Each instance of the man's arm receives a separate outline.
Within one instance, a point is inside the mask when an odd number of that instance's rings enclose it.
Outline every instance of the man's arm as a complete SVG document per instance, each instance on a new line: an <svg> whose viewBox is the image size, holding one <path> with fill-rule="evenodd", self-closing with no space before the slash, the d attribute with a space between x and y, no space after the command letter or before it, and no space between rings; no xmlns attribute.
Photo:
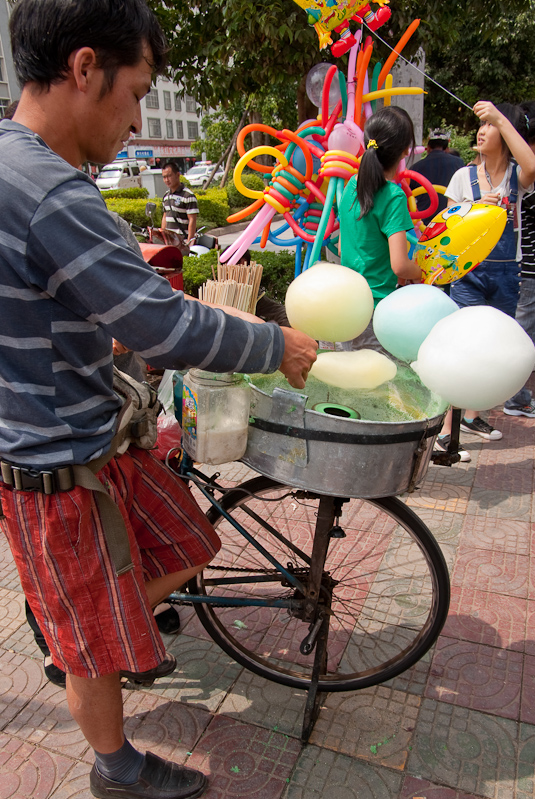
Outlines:
<svg viewBox="0 0 535 799"><path fill-rule="evenodd" d="M182 292L173 292L168 281L160 276L127 246L96 188L81 179L67 181L54 189L41 204L39 215L34 216L29 232L26 263L32 265L23 278L54 297L67 310L65 319L77 318L102 329L125 346L139 353L155 367L180 369L190 366L224 372L271 372L278 368L284 356L284 336L275 325L252 324L196 302L187 302Z"/></svg>
<svg viewBox="0 0 535 799"><path fill-rule="evenodd" d="M161 230L165 230L167 225L166 214L167 213L165 204L166 198L164 194L163 203L163 211L161 225Z"/></svg>
<svg viewBox="0 0 535 799"><path fill-rule="evenodd" d="M188 214L188 231L187 235L188 243L194 238L196 230L196 226L197 214L193 213L194 214Z"/></svg>

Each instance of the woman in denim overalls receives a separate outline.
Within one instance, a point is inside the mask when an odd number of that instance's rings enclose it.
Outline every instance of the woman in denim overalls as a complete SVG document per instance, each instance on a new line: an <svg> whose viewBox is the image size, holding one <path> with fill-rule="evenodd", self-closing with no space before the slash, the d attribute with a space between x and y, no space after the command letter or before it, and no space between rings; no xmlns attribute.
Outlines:
<svg viewBox="0 0 535 799"><path fill-rule="evenodd" d="M481 157L481 163L460 169L453 177L446 191L449 207L462 202L482 202L501 205L507 209L508 217L504 233L489 257L463 278L451 284L450 296L459 306L488 305L500 310L514 318L520 289L520 278L518 238L519 202L523 193L529 189L535 177L535 156L526 140L527 128L526 119L516 106L502 104L496 107L491 102L478 102L474 107L474 111L481 121L477 139L477 148ZM479 417L476 410L466 410L460 430L474 433L487 440L497 440L503 437L501 433ZM507 402L522 405L531 403L531 393L524 389ZM442 432L442 436L450 434L451 420L447 419Z"/></svg>

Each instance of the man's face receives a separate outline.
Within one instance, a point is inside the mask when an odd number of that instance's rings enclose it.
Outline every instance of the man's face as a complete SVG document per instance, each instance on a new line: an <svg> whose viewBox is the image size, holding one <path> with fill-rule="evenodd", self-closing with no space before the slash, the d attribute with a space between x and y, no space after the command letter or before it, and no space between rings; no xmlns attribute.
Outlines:
<svg viewBox="0 0 535 799"><path fill-rule="evenodd" d="M162 171L162 175L164 182L170 191L173 192L180 186L181 182L179 173L174 172L171 167L165 167Z"/></svg>
<svg viewBox="0 0 535 799"><path fill-rule="evenodd" d="M116 73L113 87L101 96L106 84L104 72L100 70L102 80L100 86L94 85L92 91L92 107L89 124L80 132L84 139L86 160L98 163L111 163L129 139L131 133L140 133L142 124L140 102L151 88L152 73L150 49L144 45L142 58L136 65L119 67Z"/></svg>

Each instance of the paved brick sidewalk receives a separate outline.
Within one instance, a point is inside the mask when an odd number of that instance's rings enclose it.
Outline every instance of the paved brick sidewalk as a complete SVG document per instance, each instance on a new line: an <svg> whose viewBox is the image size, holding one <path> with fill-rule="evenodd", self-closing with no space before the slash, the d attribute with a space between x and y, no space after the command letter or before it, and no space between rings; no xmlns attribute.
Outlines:
<svg viewBox="0 0 535 799"><path fill-rule="evenodd" d="M535 419L511 418L494 411L490 418L504 433L503 441L489 443L463 434L464 445L472 453L472 462L450 468L431 466L425 486L407 500L437 537L452 572L451 613L438 643L424 660L389 684L355 693L328 696L308 747L298 741L305 695L265 681L243 670L206 637L191 610L182 610L183 632L165 641L180 663L177 672L146 691L123 692L128 734L137 746L200 768L212 777L206 799L332 799L475 799L535 799L535 562L530 557L535 530L533 500ZM64 692L45 682L41 658L26 623L18 578L5 540L0 536L0 799L90 799L87 777L93 757L67 711ZM233 465L225 475L228 480L240 480L242 466Z"/></svg>

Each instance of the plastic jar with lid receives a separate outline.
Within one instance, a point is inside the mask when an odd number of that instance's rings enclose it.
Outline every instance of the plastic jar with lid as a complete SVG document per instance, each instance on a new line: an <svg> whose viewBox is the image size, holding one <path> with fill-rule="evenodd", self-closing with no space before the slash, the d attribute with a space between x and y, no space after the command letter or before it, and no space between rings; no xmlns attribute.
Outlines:
<svg viewBox="0 0 535 799"><path fill-rule="evenodd" d="M240 374L223 374L208 372L192 368L183 378L183 411L182 415L183 445L188 454L197 462L209 464L221 464L237 460L242 457L246 450L250 404L250 390L248 385Z"/></svg>

